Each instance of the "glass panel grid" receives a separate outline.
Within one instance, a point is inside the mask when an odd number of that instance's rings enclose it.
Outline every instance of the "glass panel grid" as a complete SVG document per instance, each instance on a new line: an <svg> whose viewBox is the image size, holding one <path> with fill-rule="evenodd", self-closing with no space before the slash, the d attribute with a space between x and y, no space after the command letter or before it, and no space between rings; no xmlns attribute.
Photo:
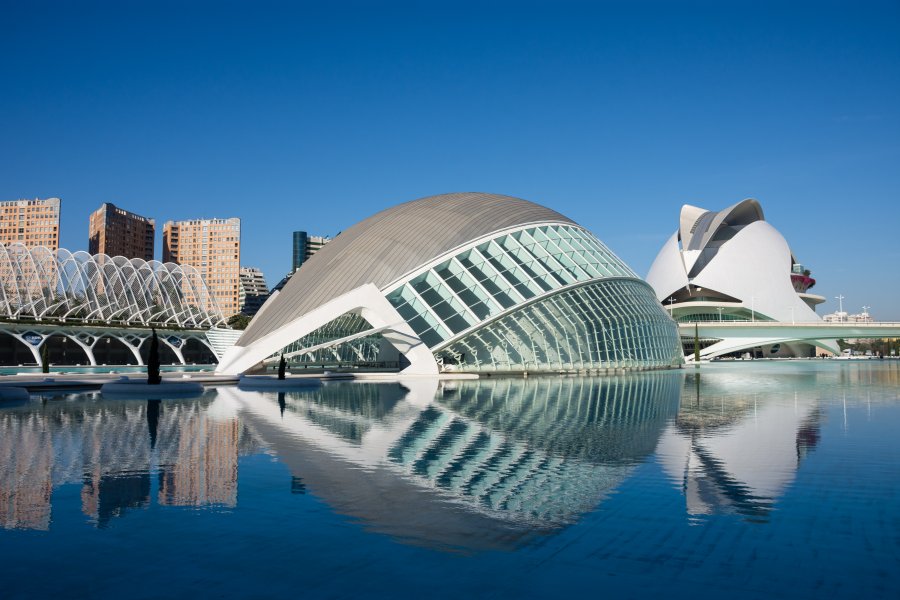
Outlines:
<svg viewBox="0 0 900 600"><path fill-rule="evenodd" d="M455 256L388 294L388 299L426 344L433 347L493 316L532 299L577 282L598 281L610 276L637 277L598 240L584 230L574 226L545 225L499 236ZM598 346L581 342L582 338L592 338L597 345L603 339L614 344L630 344L650 339L653 327L626 325L627 315L653 315L653 310L639 305L616 308L621 301L606 303L603 312L590 307L595 295L588 295L579 301L580 307L608 320L603 329L598 330L570 317L567 306L551 304L529 316L529 321L493 333L505 348L517 347L514 358L505 357L501 360L539 363L552 362L561 365L593 364L604 357ZM645 352L623 350L618 361L631 360L639 362L650 356ZM636 295L633 289L613 286L623 298L631 299ZM463 354L470 343L454 350ZM573 335L576 342L570 343L567 337Z"/></svg>

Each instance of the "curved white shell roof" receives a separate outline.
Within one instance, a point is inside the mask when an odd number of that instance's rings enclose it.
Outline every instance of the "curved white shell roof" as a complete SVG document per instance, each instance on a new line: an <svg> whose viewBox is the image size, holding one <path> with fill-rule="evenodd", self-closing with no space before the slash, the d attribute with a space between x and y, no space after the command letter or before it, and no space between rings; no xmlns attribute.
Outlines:
<svg viewBox="0 0 900 600"><path fill-rule="evenodd" d="M342 232L315 254L289 281L281 292L270 300L239 341L239 345L247 345L321 305L370 282L381 289L436 258L472 241L502 230L535 223L551 223L574 224L571 220L557 212L526 200L502 195L469 192L431 196L401 204L377 213Z"/></svg>
<svg viewBox="0 0 900 600"><path fill-rule="evenodd" d="M759 201L748 199L716 212L688 205L682 207L678 231L663 245L645 280L655 289L658 299L662 302L690 284L697 289L713 290L739 300L741 306L779 321L813 322L820 319L798 295L791 282L790 276L793 259L788 243L780 233L764 219Z"/></svg>

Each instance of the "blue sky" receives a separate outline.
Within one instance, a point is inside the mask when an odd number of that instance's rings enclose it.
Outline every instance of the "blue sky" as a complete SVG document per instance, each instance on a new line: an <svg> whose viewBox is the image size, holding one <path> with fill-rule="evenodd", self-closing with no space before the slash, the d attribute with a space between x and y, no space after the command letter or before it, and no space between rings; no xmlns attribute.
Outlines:
<svg viewBox="0 0 900 600"><path fill-rule="evenodd" d="M88 214L106 200L157 219L158 227L169 218L241 217L244 265L261 267L272 285L289 269L292 230L333 235L372 213L402 201L450 191L485 191L514 195L549 205L591 229L639 273L645 274L663 241L674 231L683 202L718 210L749 196L761 200L768 220L785 235L799 259L810 267L830 310L839 292L852 312L867 304L878 319L900 319L900 2L320 2L0 2L0 134L0 199L61 196L63 247L87 248Z"/></svg>

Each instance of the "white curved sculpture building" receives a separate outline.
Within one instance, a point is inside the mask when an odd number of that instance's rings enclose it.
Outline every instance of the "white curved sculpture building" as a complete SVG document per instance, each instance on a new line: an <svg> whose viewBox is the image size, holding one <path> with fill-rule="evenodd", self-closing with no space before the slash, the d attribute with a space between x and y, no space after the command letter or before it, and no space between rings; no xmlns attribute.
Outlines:
<svg viewBox="0 0 900 600"><path fill-rule="evenodd" d="M280 293L271 296L239 340L220 361L218 372L240 374L282 351L296 362L331 352L341 362L397 362L406 374L436 374L441 369L463 371L568 371L619 368L662 368L680 364L682 357L676 326L656 300L650 287L588 231L557 212L518 198L480 193L456 193L424 198L387 209L342 232L301 267Z"/></svg>
<svg viewBox="0 0 900 600"><path fill-rule="evenodd" d="M6 246L0 245L0 317L16 320L22 319L56 321L69 323L114 324L148 326L174 326L186 328L208 328L224 324L224 318L201 276L192 266L103 255L92 255L82 251L72 253L64 249L53 250L43 247L28 248L20 243Z"/></svg>
<svg viewBox="0 0 900 600"><path fill-rule="evenodd" d="M813 308L826 300L807 291L816 283L796 260L783 236L766 221L758 201L749 198L717 213L689 205L682 206L678 229L663 246L650 269L646 279L674 319L680 323L702 321L772 321L801 323L822 321ZM752 341L719 340L713 355L761 347L765 356L808 355L814 350L809 343L768 343L763 339ZM837 348L832 342L816 341L814 345L833 351Z"/></svg>

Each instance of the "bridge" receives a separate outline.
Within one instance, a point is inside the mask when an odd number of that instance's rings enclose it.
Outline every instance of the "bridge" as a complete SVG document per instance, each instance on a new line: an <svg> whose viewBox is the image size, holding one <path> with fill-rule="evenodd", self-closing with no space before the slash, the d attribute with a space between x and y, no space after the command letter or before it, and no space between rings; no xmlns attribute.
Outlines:
<svg viewBox="0 0 900 600"><path fill-rule="evenodd" d="M792 342L805 342L813 344L820 341L863 338L877 339L882 338L900 338L900 322L852 322L838 323L818 321L814 322L794 323L767 321L707 321L692 323L679 323L679 331L682 339L693 339L696 335L702 340L716 339L721 340L701 350L700 359L707 359L764 345ZM694 356L685 356L687 362L693 362Z"/></svg>

